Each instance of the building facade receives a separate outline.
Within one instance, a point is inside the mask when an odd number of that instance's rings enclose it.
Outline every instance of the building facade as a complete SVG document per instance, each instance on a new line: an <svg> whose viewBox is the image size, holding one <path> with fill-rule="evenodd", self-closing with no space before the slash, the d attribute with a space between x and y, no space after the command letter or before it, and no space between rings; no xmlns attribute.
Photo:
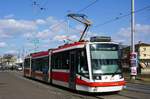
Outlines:
<svg viewBox="0 0 150 99"><path fill-rule="evenodd" d="M135 52L137 52L138 58L138 73L145 74L150 74L150 44L142 43L138 43L140 44L136 44L135 47ZM129 71L130 67L130 46L123 48L122 51L122 64L123 68L125 71Z"/></svg>

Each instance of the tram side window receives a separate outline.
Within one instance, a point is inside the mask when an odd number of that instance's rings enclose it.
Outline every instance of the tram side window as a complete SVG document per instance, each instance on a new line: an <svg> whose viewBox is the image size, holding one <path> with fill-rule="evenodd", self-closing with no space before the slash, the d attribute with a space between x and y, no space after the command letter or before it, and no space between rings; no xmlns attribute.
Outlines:
<svg viewBox="0 0 150 99"><path fill-rule="evenodd" d="M24 64L24 68L29 68L30 66L30 59L28 58L29 59L25 59Z"/></svg>
<svg viewBox="0 0 150 99"><path fill-rule="evenodd" d="M48 57L45 57L41 58L33 59L32 62L33 66L32 64L32 70L36 70L40 71L47 72L49 67L48 64Z"/></svg>
<svg viewBox="0 0 150 99"><path fill-rule="evenodd" d="M59 69L60 65L59 67L59 59L60 61L59 56L58 54L54 54L54 66L52 66L56 69Z"/></svg>
<svg viewBox="0 0 150 99"><path fill-rule="evenodd" d="M58 64L57 69L61 69L62 67L62 56L60 52L58 55L58 61L57 59Z"/></svg>
<svg viewBox="0 0 150 99"><path fill-rule="evenodd" d="M82 75L86 77L89 77L89 74L87 62L87 58L85 49L83 50L79 50L78 53L78 71L77 72Z"/></svg>
<svg viewBox="0 0 150 99"><path fill-rule="evenodd" d="M59 58L57 53L52 55L52 60L51 58L52 62L52 68L54 69L58 69L59 65L58 67Z"/></svg>
<svg viewBox="0 0 150 99"><path fill-rule="evenodd" d="M38 60L36 59L32 59L32 66L31 67L32 71L39 70L38 67L39 67L38 62Z"/></svg>
<svg viewBox="0 0 150 99"><path fill-rule="evenodd" d="M68 65L69 61L69 52L65 51L66 52L61 52L53 54L52 57L52 67L55 69L69 69L69 63Z"/></svg>
<svg viewBox="0 0 150 99"><path fill-rule="evenodd" d="M62 53L62 69L69 69L69 52L67 51L63 52Z"/></svg>
<svg viewBox="0 0 150 99"><path fill-rule="evenodd" d="M51 61L51 66L54 70L55 66L55 56L56 55L52 54Z"/></svg>
<svg viewBox="0 0 150 99"><path fill-rule="evenodd" d="M49 59L48 57L43 57L45 58L41 58L41 63L42 71L45 73L47 73L49 68L49 63L48 65Z"/></svg>
<svg viewBox="0 0 150 99"><path fill-rule="evenodd" d="M38 57L37 59L33 59L32 62L32 70L35 71L35 70L40 71L42 70L41 63L41 61Z"/></svg>

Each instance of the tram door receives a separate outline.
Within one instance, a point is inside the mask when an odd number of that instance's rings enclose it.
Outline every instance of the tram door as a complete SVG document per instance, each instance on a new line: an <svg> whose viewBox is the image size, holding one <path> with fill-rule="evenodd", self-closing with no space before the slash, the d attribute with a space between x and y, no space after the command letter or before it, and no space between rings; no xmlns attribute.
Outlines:
<svg viewBox="0 0 150 99"><path fill-rule="evenodd" d="M76 88L76 67L75 69L76 65L76 55L75 51L71 51L73 52L70 52L70 64L69 68L70 66L70 71L69 84L69 88L74 89Z"/></svg>

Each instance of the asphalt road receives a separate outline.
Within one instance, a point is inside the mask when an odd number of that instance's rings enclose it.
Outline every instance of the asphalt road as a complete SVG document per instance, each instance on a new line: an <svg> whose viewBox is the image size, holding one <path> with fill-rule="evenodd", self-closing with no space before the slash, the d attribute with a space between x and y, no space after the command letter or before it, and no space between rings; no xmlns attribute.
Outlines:
<svg viewBox="0 0 150 99"><path fill-rule="evenodd" d="M148 99L149 95L150 87L149 85L143 85L128 83L127 85L127 89L126 89L121 92L117 94L117 93L98 94L94 94L90 95L86 93L80 93L68 91L67 89L57 87L57 86L50 85L46 84L33 80L25 78L22 76L21 72L17 72L7 71L1 72L0 70L0 99Z"/></svg>

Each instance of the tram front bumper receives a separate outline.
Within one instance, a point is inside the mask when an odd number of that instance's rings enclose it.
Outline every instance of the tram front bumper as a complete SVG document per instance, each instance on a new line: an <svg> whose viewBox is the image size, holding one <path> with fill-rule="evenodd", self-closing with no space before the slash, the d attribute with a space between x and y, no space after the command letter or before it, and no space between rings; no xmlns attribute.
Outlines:
<svg viewBox="0 0 150 99"><path fill-rule="evenodd" d="M78 85L77 84L76 89L82 91L95 93L100 92L112 92L119 91L123 90L124 86L114 86L100 87L94 87L84 86Z"/></svg>

